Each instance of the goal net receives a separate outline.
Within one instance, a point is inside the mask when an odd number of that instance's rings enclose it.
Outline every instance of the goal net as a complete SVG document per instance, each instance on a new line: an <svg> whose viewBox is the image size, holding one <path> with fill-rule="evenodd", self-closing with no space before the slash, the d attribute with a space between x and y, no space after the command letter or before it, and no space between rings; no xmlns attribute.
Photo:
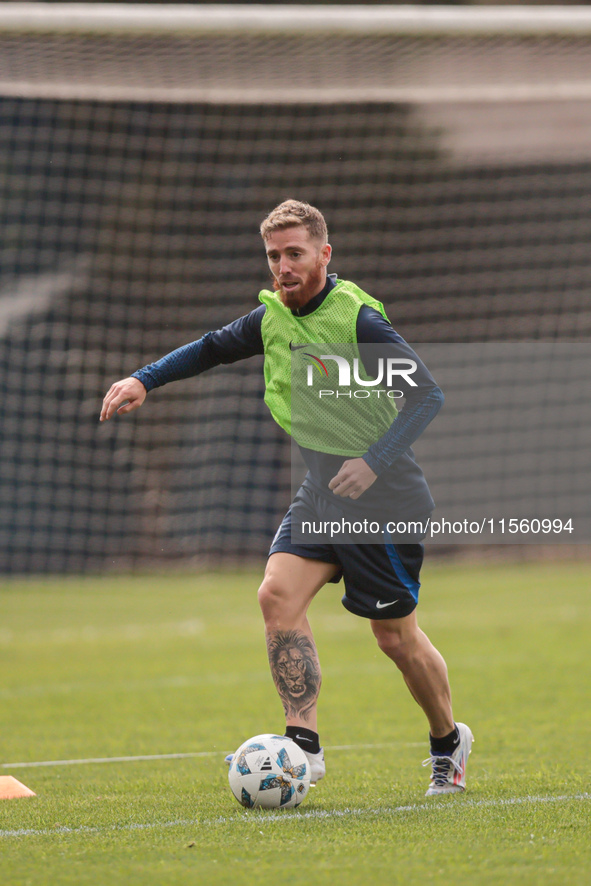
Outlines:
<svg viewBox="0 0 591 886"><path fill-rule="evenodd" d="M411 344L533 341L585 344L591 338L591 10L585 7L487 8L413 7L153 6L11 3L0 8L0 385L3 433L0 442L0 570L8 572L135 568L154 562L192 564L242 561L263 555L290 497L290 447L262 403L262 357L240 362L153 392L142 411L98 426L99 401L111 382L253 309L268 278L257 226L279 201L291 196L317 204L326 214L334 250L333 269L383 301L395 327ZM497 451L490 486L507 484L506 455ZM457 501L469 494L470 482L454 464ZM449 435L438 475L443 479L455 453ZM583 408L575 403L567 413L580 437Z"/></svg>

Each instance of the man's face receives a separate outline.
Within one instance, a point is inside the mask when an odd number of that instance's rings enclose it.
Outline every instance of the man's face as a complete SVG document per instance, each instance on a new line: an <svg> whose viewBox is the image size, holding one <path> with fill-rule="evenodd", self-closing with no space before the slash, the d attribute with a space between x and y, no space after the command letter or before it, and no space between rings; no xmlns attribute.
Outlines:
<svg viewBox="0 0 591 886"><path fill-rule="evenodd" d="M284 305L292 310L302 307L323 289L326 279L326 268L331 258L331 246L310 238L307 228L300 226L274 231L264 240L269 266L279 288L279 295Z"/></svg>

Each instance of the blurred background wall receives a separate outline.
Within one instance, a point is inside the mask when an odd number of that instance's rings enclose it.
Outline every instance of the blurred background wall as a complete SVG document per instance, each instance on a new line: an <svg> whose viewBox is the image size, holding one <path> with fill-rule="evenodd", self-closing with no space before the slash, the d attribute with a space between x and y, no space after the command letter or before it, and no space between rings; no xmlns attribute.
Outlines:
<svg viewBox="0 0 591 886"><path fill-rule="evenodd" d="M269 278L257 226L274 205L291 196L319 205L327 217L334 253L331 270L354 281L384 302L394 326L409 342L590 341L591 332L591 30L589 22L564 19L561 27L516 29L500 16L496 27L436 26L342 29L339 11L331 23L311 32L240 27L213 30L200 18L193 30L132 26L115 34L104 26L0 27L0 570L13 573L143 568L147 565L216 563L262 556L289 501L290 445L267 414L262 399L262 357L238 363L152 393L142 411L99 427L100 401L112 381L253 309Z"/></svg>

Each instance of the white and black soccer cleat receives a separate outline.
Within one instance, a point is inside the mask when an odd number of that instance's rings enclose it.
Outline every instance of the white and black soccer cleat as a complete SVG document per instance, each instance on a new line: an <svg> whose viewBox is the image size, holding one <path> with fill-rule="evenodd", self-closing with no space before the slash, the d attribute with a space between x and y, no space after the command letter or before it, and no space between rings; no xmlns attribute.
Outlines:
<svg viewBox="0 0 591 886"><path fill-rule="evenodd" d="M310 765L310 786L315 787L317 783L326 775L326 769L324 757L324 749L321 747L319 753L314 754L304 751L307 759Z"/></svg>
<svg viewBox="0 0 591 886"><path fill-rule="evenodd" d="M464 792L466 784L466 767L474 737L469 727L461 723L456 724L459 734L458 747L451 756L444 756L432 755L423 762L423 766L432 766L431 782L425 796L434 796L453 793Z"/></svg>

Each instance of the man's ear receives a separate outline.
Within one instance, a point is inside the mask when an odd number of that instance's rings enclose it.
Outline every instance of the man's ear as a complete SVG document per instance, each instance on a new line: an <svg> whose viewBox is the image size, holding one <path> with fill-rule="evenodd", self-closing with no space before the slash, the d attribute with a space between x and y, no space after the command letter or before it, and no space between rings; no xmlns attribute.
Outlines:
<svg viewBox="0 0 591 886"><path fill-rule="evenodd" d="M331 245L327 243L322 246L320 253L322 267L326 267L328 265L331 259L332 249Z"/></svg>

